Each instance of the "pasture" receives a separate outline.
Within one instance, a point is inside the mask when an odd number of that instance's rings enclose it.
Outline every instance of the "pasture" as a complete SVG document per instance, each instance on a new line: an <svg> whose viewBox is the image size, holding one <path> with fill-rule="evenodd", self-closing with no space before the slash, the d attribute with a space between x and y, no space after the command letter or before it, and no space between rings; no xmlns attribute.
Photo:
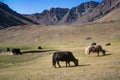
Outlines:
<svg viewBox="0 0 120 80"><path fill-rule="evenodd" d="M21 55L14 55L16 56L8 55L0 55L0 80L120 80L120 29L119 24L120 23L116 22L109 23L96 23L77 26L56 26L50 27L52 26L47 26L43 27L38 25L38 26L33 25L33 26L20 27L5 29L7 30L2 30L0 31L0 35L4 35L0 40L0 48L1 48L5 51L6 46L7 47L13 48L15 47L19 47L22 51L27 50L36 50L38 45L39 46L43 46L44 49L51 49L51 50L55 49L65 51L71 51L76 58L79 59L79 66L74 67L74 65L71 61L71 67L65 67L65 62L60 62L60 63L62 67L60 68L54 68L52 65L52 56L54 52L54 51L49 52L33 53L29 53ZM99 57L96 56L96 53L91 53L90 55L86 55L84 51L86 47L92 43L93 42L95 42L103 46L103 49L107 50L106 54L108 55L102 57L102 53L101 52ZM107 43L110 42L112 46L106 46L105 44ZM89 37L93 38L89 40L85 39ZM2 34L5 33L6 31L6 34Z"/></svg>

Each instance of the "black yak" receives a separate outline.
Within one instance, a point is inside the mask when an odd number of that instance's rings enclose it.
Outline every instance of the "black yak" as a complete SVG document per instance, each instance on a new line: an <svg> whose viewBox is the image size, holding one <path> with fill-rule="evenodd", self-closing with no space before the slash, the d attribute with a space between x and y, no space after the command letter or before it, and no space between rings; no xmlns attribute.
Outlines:
<svg viewBox="0 0 120 80"><path fill-rule="evenodd" d="M15 55L21 55L22 54L19 48L14 48L13 50L12 48L12 53Z"/></svg>
<svg viewBox="0 0 120 80"><path fill-rule="evenodd" d="M65 61L66 63L66 68L68 63L69 67L70 65L70 61L74 62L75 66L78 66L78 59L77 59L73 56L72 52L68 51L60 51L56 52L53 54L52 61L53 66L56 68L56 61L59 67L61 67L61 65L59 63L59 61Z"/></svg>

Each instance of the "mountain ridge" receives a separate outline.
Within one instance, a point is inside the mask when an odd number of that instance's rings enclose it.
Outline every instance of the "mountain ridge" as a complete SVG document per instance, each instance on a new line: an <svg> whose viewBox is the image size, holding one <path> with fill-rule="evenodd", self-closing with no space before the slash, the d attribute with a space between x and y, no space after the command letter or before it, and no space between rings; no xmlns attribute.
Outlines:
<svg viewBox="0 0 120 80"><path fill-rule="evenodd" d="M40 17L33 16L35 14L30 15L26 15L27 18L34 19L34 21L39 21L37 22L41 25L61 25L76 24L78 25L84 23L93 22L103 17L109 13L116 9L119 9L120 7L120 1L118 0L103 0L103 1L99 3L99 2L92 1L88 2L81 3L81 4L77 6L70 9L67 9L66 7L66 12L64 12L64 8L54 8L49 9L51 10L46 10L42 12L43 13L37 13L38 15L39 16L44 13L44 16ZM59 13L59 15L62 14L62 16L59 20L56 16L58 14L53 13L54 11L60 11L61 9L61 13ZM51 12L52 9L53 9L53 11L53 12ZM46 14L45 12L46 11Z"/></svg>
<svg viewBox="0 0 120 80"><path fill-rule="evenodd" d="M85 16L83 16L83 17L78 19L76 23L77 25L77 23L81 23L92 22L99 19L103 17L109 13L115 10L115 9L119 9L120 7L120 0L105 0L101 2L92 12Z"/></svg>
<svg viewBox="0 0 120 80"><path fill-rule="evenodd" d="M12 26L22 25L33 24L34 24L32 20L29 19L18 13L14 11L10 8L9 7L9 6L1 2L0 3L0 28L4 28ZM36 22L35 24L37 24Z"/></svg>
<svg viewBox="0 0 120 80"><path fill-rule="evenodd" d="M88 12L91 12L93 9L94 8L100 3L92 1L91 1L89 2L85 2L77 6L70 9L66 8L52 8L49 10L45 10L41 13L37 13L29 15L25 15L26 17L32 19L42 25L58 25L65 24L68 23L66 24L70 23L69 24L77 20L78 17L83 15L83 11L85 14L84 15L88 14L87 13L86 11L88 10Z"/></svg>
<svg viewBox="0 0 120 80"><path fill-rule="evenodd" d="M120 9L120 0L103 0L103 1L99 3L99 2L92 1L88 2L81 3L81 4L70 9L66 8L52 8L49 10L44 10L44 11L40 13L30 14L29 15L25 14L23 15L16 12L9 8L9 6L1 2L0 3L0 28L6 28L11 26L24 25L31 24L48 25L71 25L71 24L75 25L79 25L85 23L93 22L97 21L101 21L102 19L101 18L106 16L109 14L107 13L117 14L117 11L119 12L120 11L116 9L119 9ZM119 16L118 18L115 18L119 20L120 20ZM108 18L107 19L111 19L107 21L113 20L112 19ZM116 17L118 16L112 15L110 16L114 16ZM115 10L116 10L116 12L114 12ZM99 20L100 18L101 20Z"/></svg>

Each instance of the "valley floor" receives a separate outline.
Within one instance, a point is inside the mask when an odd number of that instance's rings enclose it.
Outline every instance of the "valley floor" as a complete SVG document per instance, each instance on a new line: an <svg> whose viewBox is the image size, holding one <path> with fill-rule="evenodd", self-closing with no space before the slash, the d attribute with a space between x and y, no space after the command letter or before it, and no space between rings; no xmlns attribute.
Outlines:
<svg viewBox="0 0 120 80"><path fill-rule="evenodd" d="M17 56L5 55L0 55L0 79L3 80L120 80L120 30L119 23L114 22L112 23L97 23L71 27L71 26L67 27L63 26L55 27L43 27L39 26L23 27L11 28L4 30L0 30L0 35L2 35L2 38L0 38L0 47L5 51L6 46L7 47L13 48L15 47L19 47L23 50L36 49L36 47L40 45L45 49L54 49L66 51L72 51L75 57L79 59L79 66L74 67L74 65L71 61L71 67L65 67L65 63L64 62L60 62L62 68L54 68L52 65L52 56L54 52L32 53L25 54ZM95 53L91 53L90 55L86 55L84 51L86 47L92 43L92 42L96 42L98 44L102 45L103 47L107 52L106 51L106 56L102 56L102 53L99 58ZM112 46L105 46L106 42L107 43L110 42ZM88 37L91 37L91 40L87 40Z"/></svg>

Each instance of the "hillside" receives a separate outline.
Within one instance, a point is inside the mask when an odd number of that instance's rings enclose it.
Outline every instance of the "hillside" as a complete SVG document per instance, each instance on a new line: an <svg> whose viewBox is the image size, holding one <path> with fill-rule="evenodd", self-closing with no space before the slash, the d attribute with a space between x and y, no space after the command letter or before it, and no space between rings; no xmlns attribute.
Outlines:
<svg viewBox="0 0 120 80"><path fill-rule="evenodd" d="M26 44L33 43L37 43L35 44L42 42L51 42L52 45L52 42L60 41L79 40L84 39L84 41L87 37L91 37L95 39L95 40L98 39L98 40L102 38L110 39L113 38L114 39L118 38L119 40L119 23L120 21L111 21L113 22L109 21L111 22L104 22L98 23L100 22L95 23L91 23L78 26L42 26L40 25L36 26L38 25L21 26L12 27L5 30L1 30L0 33L1 36L0 41L2 43L16 43L14 44L19 43L17 44L22 43ZM98 36L99 34L99 38Z"/></svg>
<svg viewBox="0 0 120 80"><path fill-rule="evenodd" d="M76 24L81 23L92 22L99 19L103 17L109 13L110 13L115 10L120 8L120 0L102 0L104 1L100 3L92 12L85 16L83 16L83 17L78 19L75 23Z"/></svg>
<svg viewBox="0 0 120 80"><path fill-rule="evenodd" d="M20 26L12 27L2 30L0 30L0 37L1 35L0 42L0 48L6 50L6 47L9 47L11 49L16 47L21 49L22 50L37 50L37 46L42 46L44 51L44 49L52 49L66 51L71 51L76 58L79 59L79 66L74 67L74 65L71 61L71 67L65 67L65 62L60 62L62 68L54 68L52 65L52 56L54 52L31 53L16 56L8 55L0 55L0 79L5 80L119 80L120 78L120 25L120 21L109 21L111 22L92 23L76 26L48 26L32 25ZM103 47L107 52L106 51L106 56L102 56L101 52L99 57L94 53L89 54L91 55L86 55L84 49L88 46L93 42L97 42L95 43L102 45ZM105 46L106 42L107 43L110 42L112 46ZM87 39L88 37L92 38L88 40Z"/></svg>
<svg viewBox="0 0 120 80"><path fill-rule="evenodd" d="M34 23L33 22L33 21L25 17L20 14L19 14L11 9L5 4L1 2L0 3L0 28L3 28L13 26L21 25L32 24L36 24Z"/></svg>
<svg viewBox="0 0 120 80"><path fill-rule="evenodd" d="M120 20L120 8L118 9L117 9L109 13L101 18L95 21L100 22L115 21Z"/></svg>

